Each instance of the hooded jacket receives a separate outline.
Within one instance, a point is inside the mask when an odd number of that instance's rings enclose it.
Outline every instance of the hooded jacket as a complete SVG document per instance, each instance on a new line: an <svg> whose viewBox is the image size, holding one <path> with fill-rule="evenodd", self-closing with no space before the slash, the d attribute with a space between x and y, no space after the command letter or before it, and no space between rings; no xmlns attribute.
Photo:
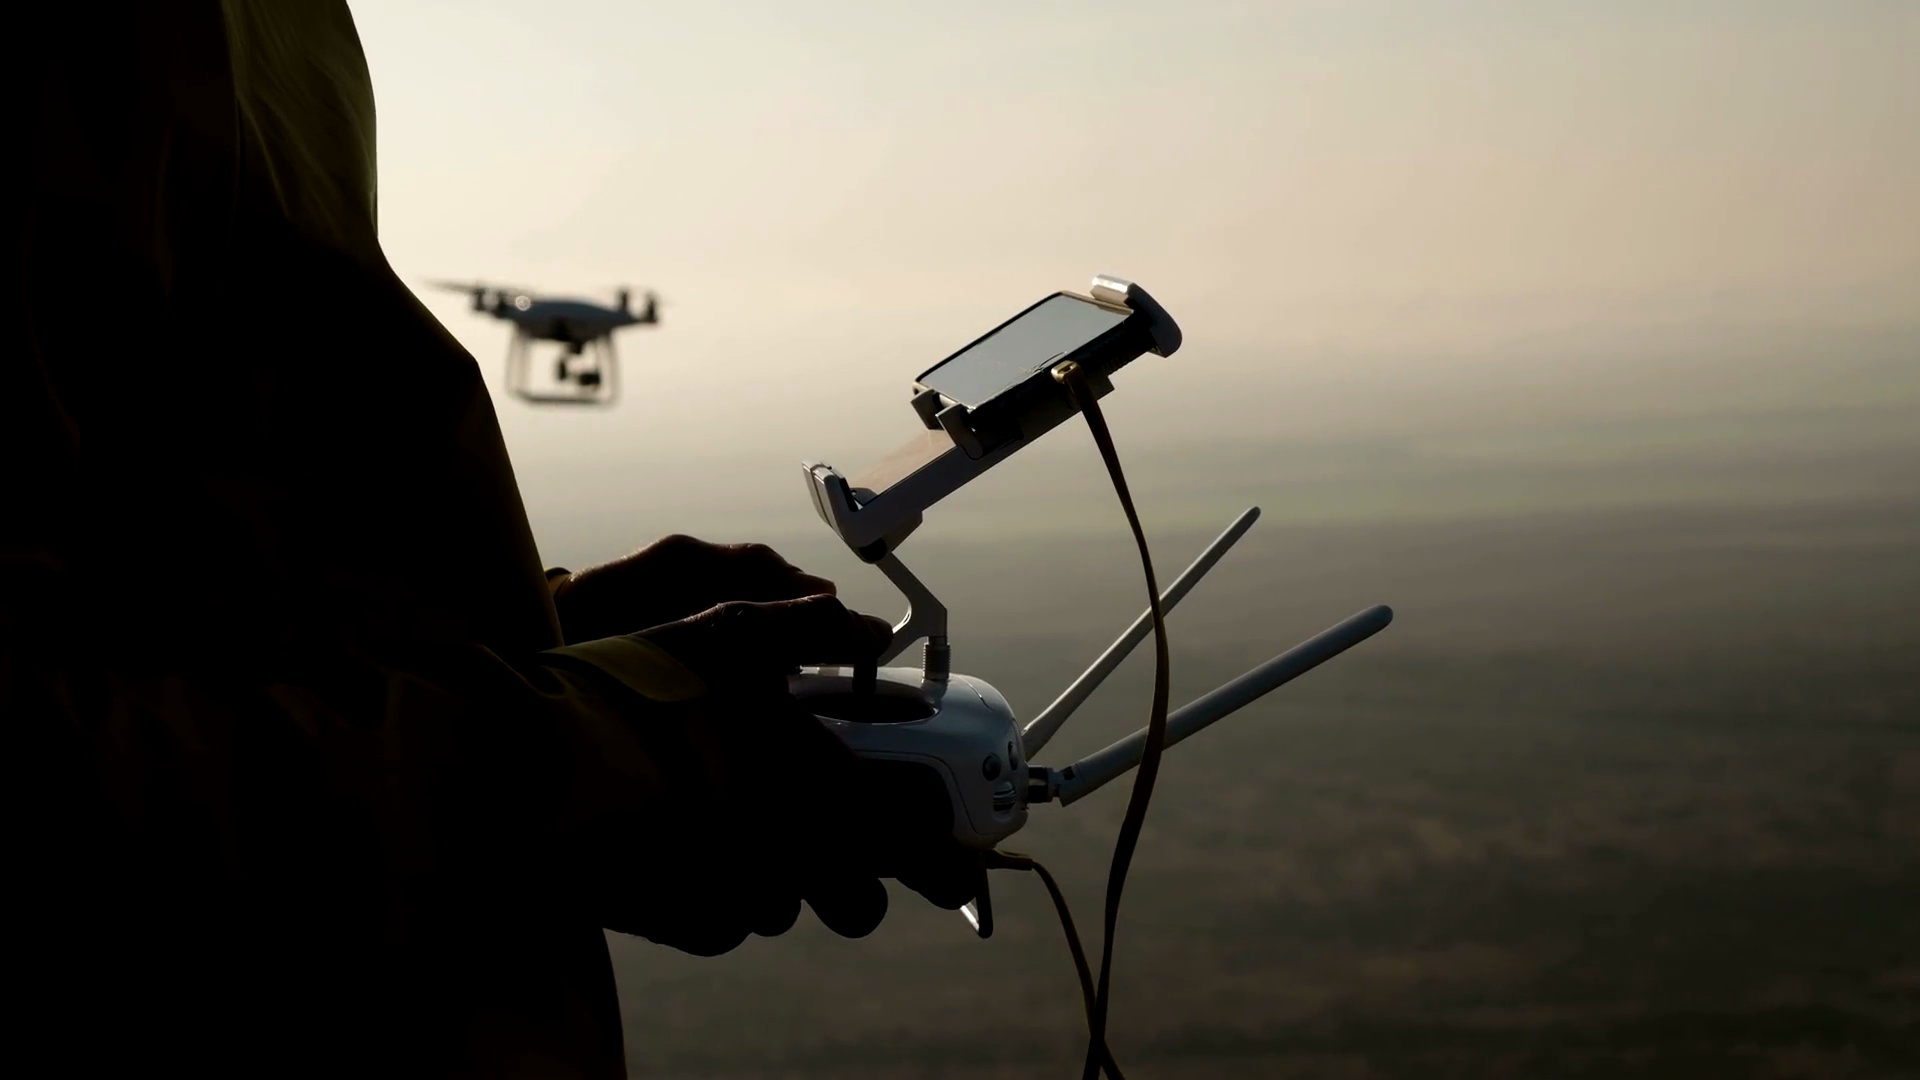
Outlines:
<svg viewBox="0 0 1920 1080"><path fill-rule="evenodd" d="M673 793L673 726L702 690L683 667L634 638L565 647L501 435L476 363L397 280L376 238L372 85L351 17L342 0L125 0L34 6L16 35L21 185L11 205L0 433L7 496L0 517L0 702L15 794L12 1056L36 1075L624 1077L617 1001L603 932L577 857L602 822L650 810Z"/></svg>

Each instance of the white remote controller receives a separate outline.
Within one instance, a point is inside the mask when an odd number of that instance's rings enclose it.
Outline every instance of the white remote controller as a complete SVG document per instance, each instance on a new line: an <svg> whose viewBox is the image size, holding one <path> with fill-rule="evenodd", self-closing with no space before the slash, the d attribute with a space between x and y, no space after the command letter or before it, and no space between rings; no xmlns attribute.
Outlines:
<svg viewBox="0 0 1920 1080"><path fill-rule="evenodd" d="M1150 612L1141 617L1047 708L1023 726L1002 694L983 680L951 671L946 608L898 559L898 546L921 525L923 511L1080 411L1050 372L1072 363L1097 398L1111 391L1110 375L1141 355L1171 356L1181 345L1181 330L1153 298L1132 282L1101 275L1086 295L1061 292L1045 298L918 377L911 400L925 430L870 469L850 478L826 463L803 464L810 498L821 517L859 558L881 570L908 599L909 610L873 667L808 667L790 678L790 691L863 760L887 764L887 794L913 803L914 821L922 809L946 812L955 841L986 853L1023 827L1033 804L1074 802L1131 770L1146 752L1148 732L1144 728L1060 770L1031 764L1067 718L1152 630ZM1392 611L1376 605L1324 631L1168 715L1163 748L1171 746L1384 629ZM1167 613L1253 524L1258 509L1248 509L1162 593L1160 607ZM981 937L991 936L991 910L984 893L964 911ZM917 641L925 644L920 667L889 666ZM911 778L904 788L890 786L903 775Z"/></svg>

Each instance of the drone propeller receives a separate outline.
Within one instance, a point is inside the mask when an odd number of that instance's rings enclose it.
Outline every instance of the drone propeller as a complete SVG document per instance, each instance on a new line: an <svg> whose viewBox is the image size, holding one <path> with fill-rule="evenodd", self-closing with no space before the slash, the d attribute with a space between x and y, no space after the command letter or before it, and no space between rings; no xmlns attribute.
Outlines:
<svg viewBox="0 0 1920 1080"><path fill-rule="evenodd" d="M478 281L464 282L441 279L433 279L425 283L442 290L465 293L471 296L477 305L483 305L490 293L495 299L512 296L531 295L530 290L509 286L496 285Z"/></svg>
<svg viewBox="0 0 1920 1080"><path fill-rule="evenodd" d="M656 322L660 301L658 295L650 289L642 294L643 303L637 317L640 322ZM631 306L632 292L630 287L622 286L617 291L618 308L622 313L634 314Z"/></svg>

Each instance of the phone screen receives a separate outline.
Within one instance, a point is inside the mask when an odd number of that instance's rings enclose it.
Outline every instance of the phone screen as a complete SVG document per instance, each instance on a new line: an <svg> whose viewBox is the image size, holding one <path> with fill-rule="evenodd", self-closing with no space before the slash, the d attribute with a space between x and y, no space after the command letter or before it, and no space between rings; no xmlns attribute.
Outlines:
<svg viewBox="0 0 1920 1080"><path fill-rule="evenodd" d="M976 408L1125 321L1130 313L1113 311L1081 298L1056 294L924 374L919 381L952 401Z"/></svg>

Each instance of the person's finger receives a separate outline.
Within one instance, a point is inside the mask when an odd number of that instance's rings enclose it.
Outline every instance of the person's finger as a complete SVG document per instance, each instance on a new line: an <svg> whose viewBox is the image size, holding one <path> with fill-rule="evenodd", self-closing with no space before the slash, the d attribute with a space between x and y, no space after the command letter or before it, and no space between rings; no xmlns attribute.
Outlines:
<svg viewBox="0 0 1920 1080"><path fill-rule="evenodd" d="M866 624L867 632L880 643L882 650L893 641L895 630L894 625L883 618L859 612L860 619Z"/></svg>
<svg viewBox="0 0 1920 1080"><path fill-rule="evenodd" d="M767 545L754 543L716 544L675 533L612 561L570 573L552 584L554 600L569 641L621 634L686 618L727 602L768 603L837 594L837 585L825 577L804 573Z"/></svg>
<svg viewBox="0 0 1920 1080"><path fill-rule="evenodd" d="M767 894L756 907L752 933L764 937L777 937L791 930L797 922L802 905L802 898L797 893L784 892Z"/></svg>
<svg viewBox="0 0 1920 1080"><path fill-rule="evenodd" d="M696 580L684 570L689 558L683 547L670 538L616 560L573 572L554 585L553 600L569 642L616 635L687 617L711 605L713 601L691 587Z"/></svg>
<svg viewBox="0 0 1920 1080"><path fill-rule="evenodd" d="M807 889L805 900L821 923L838 935L847 938L862 938L872 933L884 920L888 904L888 895L884 884L875 877L833 875L816 878Z"/></svg>
<svg viewBox="0 0 1920 1080"><path fill-rule="evenodd" d="M831 580L803 572L765 544L743 543L717 546L713 585L725 592L725 596L716 596L716 600L737 600L763 602L796 599L818 595L837 595L837 587Z"/></svg>
<svg viewBox="0 0 1920 1080"><path fill-rule="evenodd" d="M956 910L975 899L979 882L978 858L959 852L952 852L918 862L911 868L903 871L897 880L935 906L948 910Z"/></svg>
<svg viewBox="0 0 1920 1080"><path fill-rule="evenodd" d="M729 839L722 844L731 856L721 858L723 868L716 882L739 907L742 918L754 934L771 938L789 931L797 921L802 903L798 882L802 875L804 854L789 826L796 807L806 805L797 800L797 792L771 806L762 799L748 799L733 808Z"/></svg>
<svg viewBox="0 0 1920 1080"><path fill-rule="evenodd" d="M891 639L893 630L882 619L856 614L831 595L819 594L799 599L761 603L729 603L716 606L686 621L706 631L711 649L744 667L783 673L795 665L853 663L874 659Z"/></svg>
<svg viewBox="0 0 1920 1080"><path fill-rule="evenodd" d="M660 541L622 561L650 579L670 577L677 588L706 599L705 607L728 601L769 602L837 593L837 586L829 579L804 573L767 545L758 543L718 544L678 535Z"/></svg>
<svg viewBox="0 0 1920 1080"><path fill-rule="evenodd" d="M717 956L737 948L753 931L753 920L746 916L743 904L745 894L704 867L684 867L659 876L645 885L628 890L625 898L602 916L602 925L611 930L638 937L697 956Z"/></svg>
<svg viewBox="0 0 1920 1080"><path fill-rule="evenodd" d="M680 925L666 931L643 935L647 939L688 954L705 958L717 957L735 950L751 936L751 930L743 924L727 925L709 922L690 925Z"/></svg>
<svg viewBox="0 0 1920 1080"><path fill-rule="evenodd" d="M883 819L863 821L857 828L867 860L864 867L896 880L936 906L954 911L976 897L982 855L963 846L952 834L953 807L944 789L914 778L913 772L881 768L882 763L862 760L858 778L889 811Z"/></svg>
<svg viewBox="0 0 1920 1080"><path fill-rule="evenodd" d="M784 594L780 599L796 599L814 595L826 595L837 596L837 585L829 579L796 571L778 583L778 590Z"/></svg>

